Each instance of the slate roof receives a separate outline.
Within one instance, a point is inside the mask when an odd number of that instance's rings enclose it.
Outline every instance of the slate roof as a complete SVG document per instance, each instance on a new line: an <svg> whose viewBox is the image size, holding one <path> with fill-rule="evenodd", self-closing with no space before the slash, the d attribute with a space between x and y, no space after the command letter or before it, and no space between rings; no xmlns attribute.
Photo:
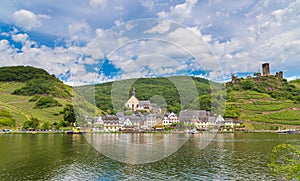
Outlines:
<svg viewBox="0 0 300 181"><path fill-rule="evenodd" d="M141 107L145 105L150 105L150 101L149 100L145 100L143 101L139 101L139 106Z"/></svg>
<svg viewBox="0 0 300 181"><path fill-rule="evenodd" d="M181 121L188 122L192 119L196 119L200 121L204 121L208 120L209 113L205 110L186 110L184 111L180 111L179 116L179 120Z"/></svg>

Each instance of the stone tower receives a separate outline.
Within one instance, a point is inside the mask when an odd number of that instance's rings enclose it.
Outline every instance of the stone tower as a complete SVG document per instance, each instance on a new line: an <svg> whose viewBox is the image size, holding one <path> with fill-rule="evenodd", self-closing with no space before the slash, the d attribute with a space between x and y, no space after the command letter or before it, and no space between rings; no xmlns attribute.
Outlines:
<svg viewBox="0 0 300 181"><path fill-rule="evenodd" d="M270 76L270 70L269 63L266 63L262 64L262 71L263 75L261 76Z"/></svg>

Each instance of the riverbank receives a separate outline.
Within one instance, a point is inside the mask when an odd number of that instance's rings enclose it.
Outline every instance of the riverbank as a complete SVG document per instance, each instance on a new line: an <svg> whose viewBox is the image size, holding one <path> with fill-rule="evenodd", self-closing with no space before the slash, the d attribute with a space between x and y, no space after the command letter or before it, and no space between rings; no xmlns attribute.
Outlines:
<svg viewBox="0 0 300 181"><path fill-rule="evenodd" d="M98 132L88 131L83 131L79 133L75 133L69 132L72 130L64 131L60 130L56 130L54 131L12 131L0 132L0 134L84 134L88 133L99 134L115 133L113 134L132 133L141 133L150 134L148 133L155 134L163 134L182 133L186 133L183 131L129 131L131 132L125 131L107 132L102 132L96 131ZM247 130L243 131L230 131L216 132L221 134L226 133L281 133L280 130ZM200 131L198 134L210 132L208 131ZM292 134L299 134L300 134L299 130L297 133L296 132Z"/></svg>

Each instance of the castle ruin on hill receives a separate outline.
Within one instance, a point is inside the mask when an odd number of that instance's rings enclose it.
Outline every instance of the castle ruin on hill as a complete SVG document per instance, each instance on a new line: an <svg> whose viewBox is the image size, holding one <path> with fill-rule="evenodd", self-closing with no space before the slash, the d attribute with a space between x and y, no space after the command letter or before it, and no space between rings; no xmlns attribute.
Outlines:
<svg viewBox="0 0 300 181"><path fill-rule="evenodd" d="M257 80L259 80L263 77L272 77L283 78L283 73L282 71L276 72L276 74L275 75L271 75L270 72L270 67L269 63L263 63L262 66L262 72L263 73L259 72L254 73L254 78L255 76ZM232 84L239 83L240 81L240 79L238 77L233 74L231 74L231 82ZM252 78L251 76L247 76L247 78Z"/></svg>

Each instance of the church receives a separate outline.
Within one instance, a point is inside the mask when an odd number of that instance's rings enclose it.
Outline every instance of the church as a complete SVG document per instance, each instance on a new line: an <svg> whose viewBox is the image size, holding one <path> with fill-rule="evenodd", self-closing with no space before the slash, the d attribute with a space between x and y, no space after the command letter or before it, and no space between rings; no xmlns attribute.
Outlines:
<svg viewBox="0 0 300 181"><path fill-rule="evenodd" d="M152 107L155 105L150 103L150 100L145 100L141 101L136 98L135 93L135 88L133 88L132 95L125 104L125 107L132 110L133 111L143 111L152 112Z"/></svg>

